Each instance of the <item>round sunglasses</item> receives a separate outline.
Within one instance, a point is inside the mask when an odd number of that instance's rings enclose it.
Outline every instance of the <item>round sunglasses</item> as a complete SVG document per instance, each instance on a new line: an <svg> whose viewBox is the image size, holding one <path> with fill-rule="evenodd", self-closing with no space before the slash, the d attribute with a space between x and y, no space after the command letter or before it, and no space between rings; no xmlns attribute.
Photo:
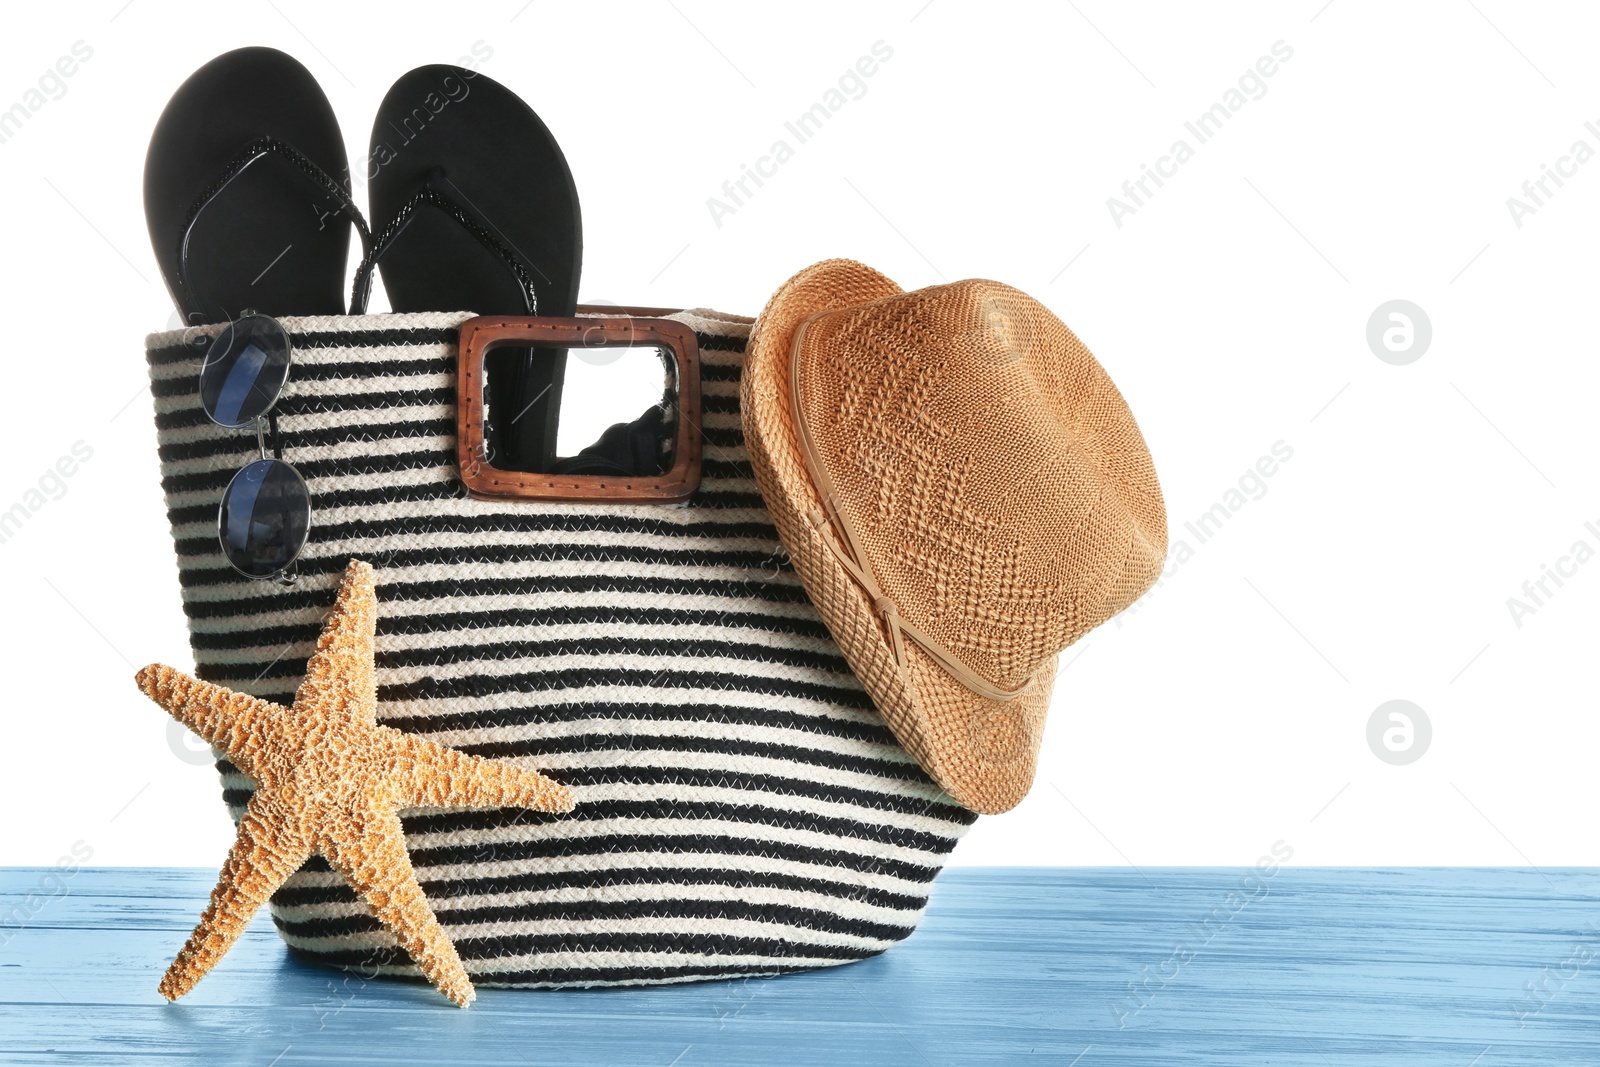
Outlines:
<svg viewBox="0 0 1600 1067"><path fill-rule="evenodd" d="M287 585L296 581L295 562L307 543L311 516L310 493L297 469L267 450L269 416L286 383L292 358L289 334L273 317L248 312L228 326L212 341L199 375L200 402L207 416L218 425L232 429L255 428L259 457L236 473L225 489L218 513L218 539L224 556L235 570L251 579L273 579Z"/></svg>

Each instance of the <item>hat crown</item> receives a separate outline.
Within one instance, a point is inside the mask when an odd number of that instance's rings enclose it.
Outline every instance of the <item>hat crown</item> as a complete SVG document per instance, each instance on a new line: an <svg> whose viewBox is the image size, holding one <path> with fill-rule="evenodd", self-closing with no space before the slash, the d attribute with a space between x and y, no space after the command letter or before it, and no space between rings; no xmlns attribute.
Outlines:
<svg viewBox="0 0 1600 1067"><path fill-rule="evenodd" d="M818 315L797 334L792 354L801 386L797 409L832 487L828 504L901 616L990 684L1005 689L1015 688L1064 648L1131 602L1155 580L1167 549L1165 513L1150 453L1124 399L1086 347L1060 320L1027 294L998 283L974 279L886 297Z"/></svg>

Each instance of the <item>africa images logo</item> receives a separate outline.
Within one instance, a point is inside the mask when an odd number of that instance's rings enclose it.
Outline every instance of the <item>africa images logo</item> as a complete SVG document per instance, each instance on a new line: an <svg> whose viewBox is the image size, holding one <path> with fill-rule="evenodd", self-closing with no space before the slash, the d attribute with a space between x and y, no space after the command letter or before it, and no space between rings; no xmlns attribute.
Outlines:
<svg viewBox="0 0 1600 1067"><path fill-rule="evenodd" d="M873 77L894 56L894 49L882 39L871 44L870 55L864 54L842 72L835 84L824 92L819 100L782 127L788 136L775 139L766 153L756 158L754 166L741 163L741 173L737 178L726 180L721 187L722 196L707 197L706 205L712 221L719 230L723 226L725 217L733 215L749 201L768 179L776 177L779 167L794 158L797 147L803 145L820 133L828 122L851 101L860 101L868 92L867 79Z"/></svg>
<svg viewBox="0 0 1600 1067"><path fill-rule="evenodd" d="M1112 221L1119 230L1127 217L1138 212L1164 183L1178 174L1180 166L1194 158L1198 146L1203 145L1220 133L1224 126L1251 101L1263 98L1268 92L1267 80L1275 75L1294 55L1294 50L1282 39L1271 44L1270 55L1263 55L1237 79L1236 85L1227 89L1219 100L1190 121L1184 122L1184 129L1195 144L1182 137L1174 141L1167 153L1158 157L1153 166L1142 163L1139 177L1125 181L1122 186L1123 198L1109 197L1106 203Z"/></svg>
<svg viewBox="0 0 1600 1067"><path fill-rule="evenodd" d="M6 143L17 135L25 124L50 101L62 99L68 92L67 79L76 74L82 65L93 57L94 49L84 41L79 39L70 46L70 54L60 56L52 67L46 69L38 78L35 86L25 91L19 101L8 108L0 109L0 143Z"/></svg>

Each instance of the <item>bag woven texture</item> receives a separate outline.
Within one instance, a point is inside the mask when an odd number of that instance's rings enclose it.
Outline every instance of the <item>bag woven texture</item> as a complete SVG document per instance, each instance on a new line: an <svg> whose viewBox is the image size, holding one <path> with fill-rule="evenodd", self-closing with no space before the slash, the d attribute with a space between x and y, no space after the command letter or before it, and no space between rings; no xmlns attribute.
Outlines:
<svg viewBox="0 0 1600 1067"><path fill-rule="evenodd" d="M931 782L887 729L794 576L753 479L740 427L739 381L749 319L696 310L672 316L695 330L702 352L705 459L701 489L684 505L610 505L471 500L456 477L455 338L466 313L282 318L294 344L293 369L275 413L282 456L306 477L314 502L311 534L294 587L247 580L229 569L216 543L216 507L229 478L256 455L253 433L214 426L200 408L196 385L206 343L222 326L150 335L147 345L165 496L198 678L289 704L347 561L359 557L377 567L379 721L451 746L542 770L574 790L574 813L417 811L403 815L418 880L478 985L571 986L676 982L813 969L874 955L910 934L923 913L933 878L975 817ZM337 874L315 858L274 895L270 910L281 936L295 954L373 974L416 975L415 968ZM225 803L238 820L253 785L219 758Z"/></svg>

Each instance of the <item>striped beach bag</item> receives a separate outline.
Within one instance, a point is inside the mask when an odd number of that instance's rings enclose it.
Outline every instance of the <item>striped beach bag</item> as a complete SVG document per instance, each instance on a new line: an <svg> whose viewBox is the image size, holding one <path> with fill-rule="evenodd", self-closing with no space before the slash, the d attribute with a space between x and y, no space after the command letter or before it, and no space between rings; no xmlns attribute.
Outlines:
<svg viewBox="0 0 1600 1067"><path fill-rule="evenodd" d="M257 455L255 435L213 425L200 408L197 383L207 344L222 326L153 334L146 340L165 496L198 678L289 704L347 561L358 557L376 566L379 602L377 649L380 722L465 751L536 767L573 789L574 813L411 811L402 817L416 875L475 983L488 986L582 986L676 982L809 970L875 955L909 935L922 915L935 876L974 817L931 782L886 728L794 576L753 479L740 431L739 376L750 320L701 310L669 316L693 331L699 350L704 455L701 481L690 496L671 504L483 499L466 492L457 453L457 354L462 313L282 318L293 345L293 369L274 414L280 454L304 475L312 495L312 530L293 585L245 579L230 568L217 545L217 505L231 476ZM412 963L337 874L316 857L273 896L270 911L285 943L299 956L372 974L417 975ZM234 819L242 817L253 783L220 759L224 799Z"/></svg>

